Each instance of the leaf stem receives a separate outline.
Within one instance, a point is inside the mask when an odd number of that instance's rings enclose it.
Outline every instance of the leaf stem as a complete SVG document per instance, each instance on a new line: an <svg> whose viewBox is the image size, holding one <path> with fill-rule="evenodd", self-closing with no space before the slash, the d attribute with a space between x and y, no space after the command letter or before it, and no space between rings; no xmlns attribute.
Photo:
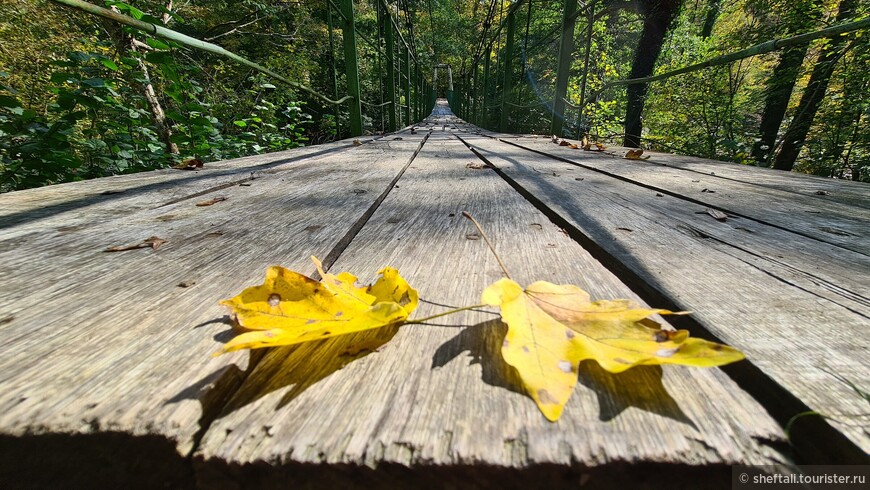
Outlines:
<svg viewBox="0 0 870 490"><path fill-rule="evenodd" d="M496 258L504 274L508 279L512 279L506 267L501 258L496 251L493 245L480 225L471 214L463 210L462 214L465 218L469 219L477 228L484 239L489 248Z"/></svg>
<svg viewBox="0 0 870 490"><path fill-rule="evenodd" d="M452 314L463 311L471 310L484 307L491 306L486 304L478 304L454 309L431 316L418 319L404 321L405 324L420 324L433 319Z"/></svg>

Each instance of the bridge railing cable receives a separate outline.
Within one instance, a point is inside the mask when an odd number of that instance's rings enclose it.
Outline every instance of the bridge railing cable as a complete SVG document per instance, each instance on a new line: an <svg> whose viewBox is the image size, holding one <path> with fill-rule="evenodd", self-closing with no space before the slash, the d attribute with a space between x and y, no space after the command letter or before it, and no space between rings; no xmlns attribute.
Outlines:
<svg viewBox="0 0 870 490"><path fill-rule="evenodd" d="M594 31L593 26L604 17L613 14L614 7L600 1L565 0L558 2L521 0L512 4L506 11L497 11L493 2L477 43L471 69L460 78L461 99L465 104L458 108L460 116L481 126L505 132L527 129L531 133L548 131L535 121L542 117L548 117L550 134L563 135L566 128L578 136L590 130L592 115L588 106L613 89L639 84L648 84L712 67L726 65L744 59L826 38L834 38L870 28L870 17L782 39L772 40L662 73L640 78L609 80L593 80L590 70ZM524 24L526 28L520 43L515 43L511 35L504 36L503 30L510 32L523 4L528 7ZM538 65L550 55L544 48L552 45L559 39L558 53L546 69L541 81L529 63ZM561 22L554 26L547 26L546 20L554 18L554 13L540 11L553 6L560 9ZM581 76L570 96L566 89L573 76ZM532 12L539 16L534 24L537 32L530 32ZM523 74L514 85L511 71ZM574 61L574 54L579 51L582 69ZM521 55L522 63L511 62L517 55ZM577 37L584 45L575 49ZM582 29L575 29L576 23L581 23ZM569 110L576 118L568 117ZM556 76L552 77L554 64Z"/></svg>

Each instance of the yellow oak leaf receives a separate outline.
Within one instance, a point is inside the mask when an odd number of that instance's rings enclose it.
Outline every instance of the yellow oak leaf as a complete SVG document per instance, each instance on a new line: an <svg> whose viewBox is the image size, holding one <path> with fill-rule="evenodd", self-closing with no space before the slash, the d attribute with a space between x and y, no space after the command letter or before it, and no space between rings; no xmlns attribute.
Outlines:
<svg viewBox="0 0 870 490"><path fill-rule="evenodd" d="M517 369L525 389L549 421L558 420L577 383L579 362L589 359L595 360L607 371L618 373L639 365L676 364L700 367L719 366L743 359L743 354L733 348L689 336L688 331L651 328L648 324L659 325L646 318L654 314L678 314L668 310L644 308L632 301L623 299L592 301L588 293L574 285L558 285L542 281L536 282L524 289L511 279L501 279L484 290L481 302L500 308L501 317L508 326L501 353L506 363Z"/></svg>
<svg viewBox="0 0 870 490"><path fill-rule="evenodd" d="M418 293L401 277L396 269L387 267L378 272L382 275L372 286L360 287L355 285L357 278L346 271L336 275L325 273L319 260L311 257L323 280L317 281L298 273L279 266L268 267L264 284L245 289L238 296L219 302L231 309L239 325L248 332L240 334L224 345L219 354L237 350L290 345L392 325L405 321L418 305Z"/></svg>

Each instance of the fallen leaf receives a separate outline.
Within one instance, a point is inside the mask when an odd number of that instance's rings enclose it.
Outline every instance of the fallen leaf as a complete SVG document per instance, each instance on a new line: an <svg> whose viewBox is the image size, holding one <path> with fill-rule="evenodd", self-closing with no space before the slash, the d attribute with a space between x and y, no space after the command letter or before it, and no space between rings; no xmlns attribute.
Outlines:
<svg viewBox="0 0 870 490"><path fill-rule="evenodd" d="M576 144L572 144L574 143L567 145L572 149L577 149L580 147Z"/></svg>
<svg viewBox="0 0 870 490"><path fill-rule="evenodd" d="M581 139L581 146L585 148L583 149L587 149L586 147L591 145L588 135L584 134Z"/></svg>
<svg viewBox="0 0 870 490"><path fill-rule="evenodd" d="M727 214L718 210L713 209L709 208L706 208L705 211L707 214L719 221L724 222L727 220L728 216Z"/></svg>
<svg viewBox="0 0 870 490"><path fill-rule="evenodd" d="M701 192L704 193L714 193L716 192L707 188L703 188Z"/></svg>
<svg viewBox="0 0 870 490"><path fill-rule="evenodd" d="M193 158L188 158L190 159L186 159L175 165L171 168L182 170L194 170L198 168L203 168L204 164L201 160Z"/></svg>
<svg viewBox="0 0 870 490"><path fill-rule="evenodd" d="M618 373L639 365L678 364L700 367L718 366L743 359L743 354L730 347L690 337L688 331L666 329L646 318L654 314L676 314L668 310L646 308L626 299L591 301L588 293L573 285L558 285L543 281L535 282L525 289L511 279L501 279L484 290L481 302L500 308L501 317L509 327L501 348L505 362L517 369L524 388L548 420L558 420L577 383L579 362L589 359L596 360L607 371Z"/></svg>
<svg viewBox="0 0 870 490"><path fill-rule="evenodd" d="M559 145L560 146L568 146L571 144L566 140L560 140Z"/></svg>
<svg viewBox="0 0 870 490"><path fill-rule="evenodd" d="M828 195L829 193L828 191L820 190L819 190L814 193L817 195Z"/></svg>
<svg viewBox="0 0 870 490"><path fill-rule="evenodd" d="M362 145L362 142L358 139L356 139L352 142L354 146L358 146Z"/></svg>
<svg viewBox="0 0 870 490"><path fill-rule="evenodd" d="M471 162L466 165L466 168L473 169L483 169L487 167L485 163L479 162Z"/></svg>
<svg viewBox="0 0 870 490"><path fill-rule="evenodd" d="M418 305L418 293L401 277L396 269L386 267L378 273L382 275L372 286L356 287L357 278L346 271L336 275L323 272L321 261L311 257L323 280L317 281L298 273L279 266L268 267L264 284L243 290L238 296L219 302L231 309L238 324L247 331L230 340L218 354L237 350L290 345L393 325L404 322Z"/></svg>
<svg viewBox="0 0 870 490"><path fill-rule="evenodd" d="M221 197L216 197L209 200L204 201L197 203L196 204L197 207L201 207L210 206L223 201L227 200L229 198L220 196Z"/></svg>
<svg viewBox="0 0 870 490"><path fill-rule="evenodd" d="M177 284L177 287L186 288L187 288L191 287L196 284L196 281L183 281Z"/></svg>
<svg viewBox="0 0 870 490"><path fill-rule="evenodd" d="M595 143L595 145L597 149L597 151L604 151L607 147L606 145L599 143Z"/></svg>
<svg viewBox="0 0 870 490"><path fill-rule="evenodd" d="M481 236L476 233L469 233L465 235L468 240L479 240Z"/></svg>
<svg viewBox="0 0 870 490"><path fill-rule="evenodd" d="M645 150L642 149L629 149L623 158L633 160L644 160L649 158L650 156L648 155L644 157L641 156Z"/></svg>
<svg viewBox="0 0 870 490"><path fill-rule="evenodd" d="M163 244L167 241L154 236L152 236L138 243L134 244L110 247L104 250L106 252L113 252L126 251L144 248L151 248L154 250L158 249Z"/></svg>

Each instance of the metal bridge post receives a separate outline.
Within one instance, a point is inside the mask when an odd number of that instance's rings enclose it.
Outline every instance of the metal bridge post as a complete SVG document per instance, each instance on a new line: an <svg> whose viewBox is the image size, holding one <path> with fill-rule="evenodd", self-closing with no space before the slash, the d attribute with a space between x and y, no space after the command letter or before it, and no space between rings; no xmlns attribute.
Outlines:
<svg viewBox="0 0 870 490"><path fill-rule="evenodd" d="M417 80L418 90L419 95L417 103L417 108L418 114L417 121L421 121L425 116L424 111L425 89L424 91L425 83L422 69L418 66Z"/></svg>
<svg viewBox="0 0 870 490"><path fill-rule="evenodd" d="M342 27L343 34L346 74L348 94L354 98L349 101L350 109L350 114L351 136L359 136L363 134L360 87L359 82L353 6L353 0L339 0L339 6L345 20Z"/></svg>
<svg viewBox="0 0 870 490"><path fill-rule="evenodd" d="M338 91L337 72L335 52L333 27L332 12L329 4L327 4L327 15L328 33L332 71L333 93L336 98L338 98ZM341 116L341 105L335 105L335 114L336 138L340 138L341 128L340 120Z"/></svg>
<svg viewBox="0 0 870 490"><path fill-rule="evenodd" d="M385 48L387 55L387 76L386 80L387 90L387 98L389 102L388 121L388 129L391 133L397 130L396 113L396 92L395 73L396 69L395 62L395 46L393 28L393 24L391 20L391 12L387 9L385 9L384 15L387 19L384 26Z"/></svg>
<svg viewBox="0 0 870 490"><path fill-rule="evenodd" d="M515 21L515 9L511 9L508 14L507 21L507 38L503 64L503 79L501 99L501 109L499 129L502 132L508 132L510 110L507 102L512 86L512 62L514 51ZM572 2L577 0L568 0Z"/></svg>
<svg viewBox="0 0 870 490"><path fill-rule="evenodd" d="M409 47L405 44L404 49L405 77L404 82L405 104L404 108L406 125L410 125L411 121L410 106L411 108L410 85L410 80L411 72Z"/></svg>
<svg viewBox="0 0 870 490"><path fill-rule="evenodd" d="M483 94L482 105L477 124L482 127L486 126L486 118L489 102L489 75L491 59L491 47L487 47L486 58L484 66L484 75L482 87Z"/></svg>
<svg viewBox="0 0 870 490"><path fill-rule="evenodd" d="M559 51L559 60L555 92L555 97L553 103L553 114L551 124L551 134L561 137L563 132L565 105L565 98L567 94L568 81L570 70L571 60L574 44L573 40L574 34L575 18L574 14L577 8L577 0L565 0L563 15L561 41Z"/></svg>

